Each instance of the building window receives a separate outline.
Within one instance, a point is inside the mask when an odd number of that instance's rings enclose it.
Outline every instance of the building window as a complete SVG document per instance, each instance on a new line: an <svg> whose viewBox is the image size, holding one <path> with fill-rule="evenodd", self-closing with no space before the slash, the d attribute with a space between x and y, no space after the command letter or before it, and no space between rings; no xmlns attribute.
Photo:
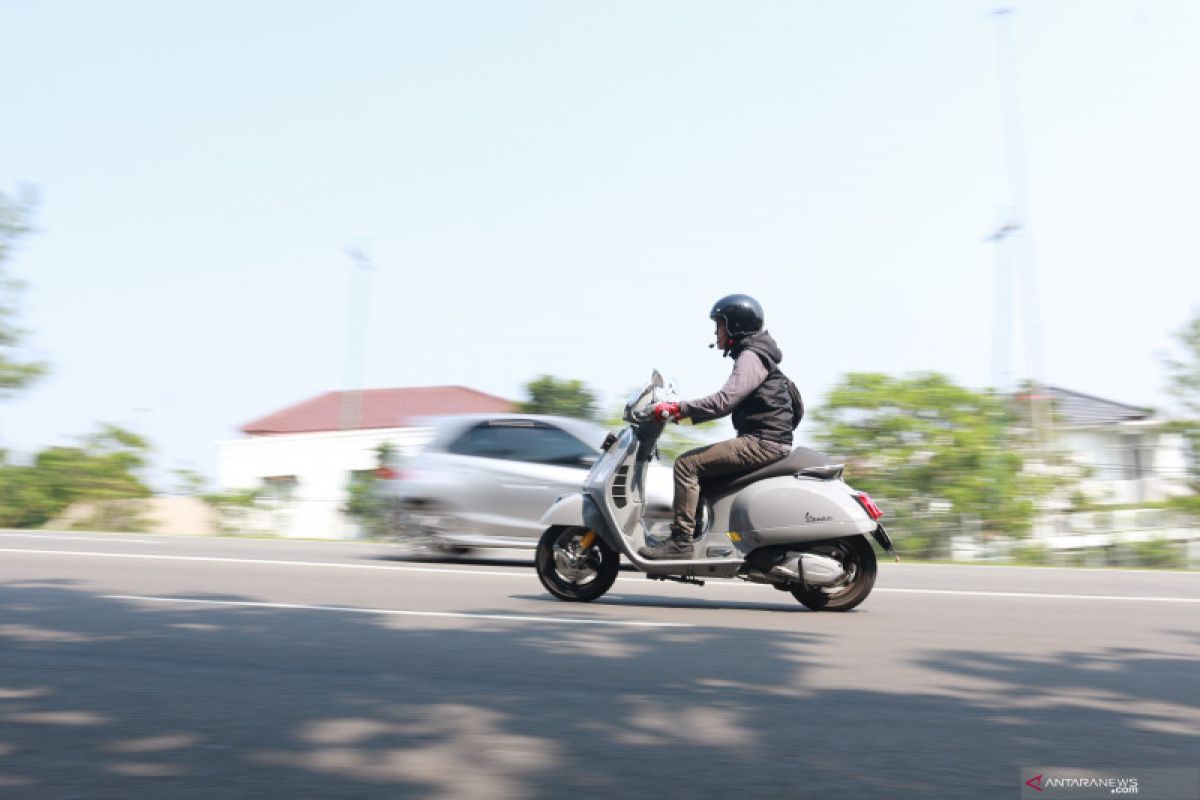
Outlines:
<svg viewBox="0 0 1200 800"><path fill-rule="evenodd" d="M294 496L298 481L295 475L282 475L280 476L269 476L262 479L265 499L279 503L290 501Z"/></svg>
<svg viewBox="0 0 1200 800"><path fill-rule="evenodd" d="M1122 444L1123 456L1122 460L1123 470L1122 477L1126 480L1139 480L1151 476L1154 470L1155 450L1153 441L1142 435L1130 435L1125 437Z"/></svg>

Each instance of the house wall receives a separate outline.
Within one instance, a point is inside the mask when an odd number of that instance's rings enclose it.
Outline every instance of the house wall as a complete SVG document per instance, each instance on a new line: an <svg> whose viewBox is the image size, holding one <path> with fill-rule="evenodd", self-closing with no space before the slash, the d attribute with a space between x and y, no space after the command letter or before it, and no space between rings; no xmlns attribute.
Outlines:
<svg viewBox="0 0 1200 800"><path fill-rule="evenodd" d="M1057 431L1057 439L1077 465L1090 467L1093 474L1080 482L1080 489L1095 501L1110 504L1129 504L1160 501L1188 493L1185 440L1181 436L1143 425L1115 425L1102 428L1077 428Z"/></svg>
<svg viewBox="0 0 1200 800"><path fill-rule="evenodd" d="M209 535L216 533L219 527L216 511L200 498L181 496L161 496L138 499L103 501L99 503L81 502L74 503L53 519L42 526L41 530L87 530L88 522L106 506L124 507L141 519L142 524L136 527L139 532L158 534Z"/></svg>
<svg viewBox="0 0 1200 800"><path fill-rule="evenodd" d="M251 529L283 536L324 538L357 538L360 534L359 526L341 511L348 499L348 486L352 472L377 467L376 448L386 442L392 444L402 456L410 455L428 441L431 432L425 428L395 428L371 430L256 436L241 439L218 442L218 481L222 491L263 488L268 479L294 476L295 482L284 495L268 501L268 511L248 519L245 524Z"/></svg>

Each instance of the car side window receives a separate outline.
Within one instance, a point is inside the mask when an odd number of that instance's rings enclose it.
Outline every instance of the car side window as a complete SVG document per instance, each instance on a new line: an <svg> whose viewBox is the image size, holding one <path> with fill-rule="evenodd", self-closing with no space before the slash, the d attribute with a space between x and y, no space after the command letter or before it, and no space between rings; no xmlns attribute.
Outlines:
<svg viewBox="0 0 1200 800"><path fill-rule="evenodd" d="M585 458L596 456L595 450L564 431L551 425L521 421L484 423L468 430L447 448L448 452L461 455L539 463L575 466L583 464Z"/></svg>

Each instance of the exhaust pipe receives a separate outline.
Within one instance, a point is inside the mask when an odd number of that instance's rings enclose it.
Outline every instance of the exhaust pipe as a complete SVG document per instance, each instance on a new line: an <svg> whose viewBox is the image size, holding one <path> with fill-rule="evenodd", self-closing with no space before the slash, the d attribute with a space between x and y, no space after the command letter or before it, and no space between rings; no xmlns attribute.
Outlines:
<svg viewBox="0 0 1200 800"><path fill-rule="evenodd" d="M835 559L810 553L799 553L789 552L782 563L771 568L767 574L792 582L802 582L811 586L826 586L834 584L845 576L845 572L840 562Z"/></svg>

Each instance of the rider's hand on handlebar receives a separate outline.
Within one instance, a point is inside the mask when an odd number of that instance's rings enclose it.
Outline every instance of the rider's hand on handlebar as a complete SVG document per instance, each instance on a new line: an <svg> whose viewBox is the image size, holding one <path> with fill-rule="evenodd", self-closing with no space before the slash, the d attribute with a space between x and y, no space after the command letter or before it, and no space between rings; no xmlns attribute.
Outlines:
<svg viewBox="0 0 1200 800"><path fill-rule="evenodd" d="M676 422L682 417L679 403L675 402L659 402L653 408L653 415L656 419L665 421L668 420Z"/></svg>

